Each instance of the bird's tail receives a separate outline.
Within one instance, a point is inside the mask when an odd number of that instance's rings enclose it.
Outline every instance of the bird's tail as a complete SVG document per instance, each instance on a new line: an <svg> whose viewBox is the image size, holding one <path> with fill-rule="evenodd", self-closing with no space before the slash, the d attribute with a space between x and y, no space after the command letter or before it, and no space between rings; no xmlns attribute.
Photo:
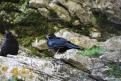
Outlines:
<svg viewBox="0 0 121 81"><path fill-rule="evenodd" d="M66 46L71 49L76 49L83 50L85 48L81 48L81 47L71 43L67 43Z"/></svg>

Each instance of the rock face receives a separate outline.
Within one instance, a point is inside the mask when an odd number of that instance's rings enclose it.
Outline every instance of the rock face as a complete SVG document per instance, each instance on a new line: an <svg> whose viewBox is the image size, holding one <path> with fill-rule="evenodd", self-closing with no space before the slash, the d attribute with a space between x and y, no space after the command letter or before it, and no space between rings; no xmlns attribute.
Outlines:
<svg viewBox="0 0 121 81"><path fill-rule="evenodd" d="M89 70L92 64L92 63L89 57L82 57L79 53L78 55L78 50L74 49L69 49L71 50L67 50L64 54L56 54L55 53L54 58L59 59L61 59L70 64L74 66L79 69L88 73L90 73Z"/></svg>
<svg viewBox="0 0 121 81"><path fill-rule="evenodd" d="M23 79L26 81L86 81L114 81L118 80L119 81L121 80L120 78L116 78L113 76L109 76L106 72L110 70L110 67L108 66L108 62L120 63L120 43L121 39L120 36L118 36L110 39L105 42L101 42L100 45L101 47L105 48L105 50L102 55L101 55L98 57L91 57L79 55L81 51L74 49L69 50L67 51L63 54L56 54L55 53L54 58L45 58L31 57L26 54L31 52L30 51L21 47L17 56L7 55L9 56L5 57L0 56L0 72L1 72L0 76L1 80L6 81L9 79L14 79L14 77L21 78L19 79Z"/></svg>
<svg viewBox="0 0 121 81"><path fill-rule="evenodd" d="M104 47L104 51L101 53L103 54L98 57L94 57L82 56L80 52L78 51L80 50L76 50L72 49L67 51L63 54L56 54L55 53L54 58L58 59L62 59L63 60L67 63L74 66L75 67L85 72L89 73L94 76L99 78L98 79L97 81L101 79L105 81L114 81L118 80L120 81L120 78L115 78L115 77L111 75L109 77L109 74L105 72L109 72L111 68L113 70L114 67L112 67L113 66L115 65L116 67L114 68L120 68L121 57L121 50L120 52L121 48L120 50L121 44L120 46L121 37L119 36L116 37L114 37L110 39L105 42L100 42L99 44L103 49ZM120 69L118 70L120 73ZM114 72L116 71L115 69ZM111 67L111 63L112 65Z"/></svg>
<svg viewBox="0 0 121 81"><path fill-rule="evenodd" d="M112 38L107 40L107 41L100 45L102 46L108 51L106 52L100 57L103 59L115 62L118 62L119 61L120 63L121 59L121 36L114 36L116 37L112 37Z"/></svg>
<svg viewBox="0 0 121 81"><path fill-rule="evenodd" d="M97 40L95 39L90 39L89 37L82 35L80 35L76 33L69 31L67 29L63 29L54 34L56 35L56 36L65 38L66 39L77 45L79 45L81 47L86 48L90 48L94 46L97 42Z"/></svg>
<svg viewBox="0 0 121 81"><path fill-rule="evenodd" d="M58 32L55 33L56 36L62 37L81 47L83 47L86 49L91 48L96 45L97 46L99 46L105 50L98 56L85 56L81 55L81 54L83 50L81 50L71 49L62 54L56 54L51 58L42 58L31 56L30 57L31 51L21 47L17 56L7 55L9 56L5 57L0 56L0 81L16 81L17 78L26 81L121 81L121 36L117 36L107 40L108 41L102 42L98 42L94 39L90 39L90 38L73 32L69 32L67 29L63 29ZM68 22L76 26L83 24L91 24L94 26L100 25L98 24L97 24L99 17L100 16L105 18L101 20L103 21L107 21L113 24L119 25L120 27L121 23L121 0L30 0L29 5L29 6L34 7L38 9L41 15L49 19L50 20ZM47 49L46 40L37 40L31 45L34 47L40 50L42 50ZM95 32L92 36L92 37L96 37L101 34L99 34Z"/></svg>
<svg viewBox="0 0 121 81"><path fill-rule="evenodd" d="M56 60L51 58L49 59L50 58L45 59L32 57L19 56L19 55L17 56L12 56L4 57L0 57L0 63L1 61L0 67L1 65L0 69L2 73L0 77L2 81L7 81L7 80L12 78L13 77L17 77L25 80L26 81L86 81L84 80L89 81L96 81L88 77L88 75L80 70L78 70L66 64L60 60Z"/></svg>
<svg viewBox="0 0 121 81"><path fill-rule="evenodd" d="M58 32L54 34L57 36L62 37L74 43L83 47L85 47L86 48L84 49L91 48L96 45L97 46L99 46L104 49L100 55L98 56L85 56L81 55L81 52L84 50L71 49L66 51L65 53L61 54L56 53L54 56L55 59L61 60L65 63L78 69L79 70L80 70L86 73L92 78L97 81L117 81L115 80L121 81L119 80L121 79L116 77L118 74L115 76L115 73L113 76L113 73L115 72L115 70L114 67L115 66L116 66L115 68L120 68L121 54L121 36L116 36L111 38L104 42L97 42L96 40L88 38L88 37L78 35L78 34L71 32L70 32L65 29L63 29ZM112 73L110 74L108 73L113 71L112 70L114 71L114 72ZM119 74L120 72L120 69L118 69ZM40 42L39 45L41 46ZM43 42L42 45L44 44ZM41 48L40 46L39 48Z"/></svg>
<svg viewBox="0 0 121 81"><path fill-rule="evenodd" d="M42 13L46 11L47 12L49 13L47 14L51 14L52 9L56 15L56 16L49 15L47 16L46 14L46 17L53 19L57 19L55 20L61 19L68 22L72 21L71 22L73 23L77 21L79 21L80 24L93 24L95 27L97 24L97 17L95 16L100 16L104 17L105 15L105 19L102 21L106 20L112 23L117 24L121 24L121 7L120 9L121 5L121 1L119 0L107 0L109 1L105 0L50 0L52 1L48 0L30 0L29 4L30 4L31 7L35 7L39 9L41 14ZM41 10L41 8L46 8L43 10Z"/></svg>

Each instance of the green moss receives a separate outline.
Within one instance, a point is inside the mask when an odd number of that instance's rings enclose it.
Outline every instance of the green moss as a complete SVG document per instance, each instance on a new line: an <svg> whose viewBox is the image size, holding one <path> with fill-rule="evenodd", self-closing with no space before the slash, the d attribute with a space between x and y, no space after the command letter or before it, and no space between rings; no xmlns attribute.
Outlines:
<svg viewBox="0 0 121 81"><path fill-rule="evenodd" d="M104 49L98 46L94 46L94 47L87 49L86 48L83 52L82 50L81 53L80 52L81 56L97 56L101 55L104 50Z"/></svg>
<svg viewBox="0 0 121 81"><path fill-rule="evenodd" d="M38 40L45 39L47 34L51 32L54 32L58 30L59 25L51 23L47 23L47 22L43 20L44 21L41 21L39 26L27 26L29 27L25 26L19 26L15 28L16 33L18 34L18 38L20 45L24 46L25 47L30 49L31 51L32 49L32 54L39 56L41 56L37 49L36 49L31 46L31 43L35 41L36 38L40 39ZM50 58L50 54L47 52L41 52L46 54L45 55L45 56L49 56ZM56 27L58 28L55 28Z"/></svg>

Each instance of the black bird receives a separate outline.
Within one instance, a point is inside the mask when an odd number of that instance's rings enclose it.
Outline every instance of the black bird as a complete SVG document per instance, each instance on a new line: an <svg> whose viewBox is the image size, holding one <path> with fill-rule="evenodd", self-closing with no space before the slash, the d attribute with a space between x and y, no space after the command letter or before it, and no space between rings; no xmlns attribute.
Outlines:
<svg viewBox="0 0 121 81"><path fill-rule="evenodd" d="M7 54L16 55L18 54L19 46L18 42L16 38L11 32L7 32L5 35L5 40L1 48L0 56L7 56Z"/></svg>
<svg viewBox="0 0 121 81"><path fill-rule="evenodd" d="M48 37L47 44L49 49L51 49L56 52L63 53L67 50L70 49L84 49L82 48L81 48L78 46L65 39L60 37L57 37L53 34L52 34L48 35L47 39Z"/></svg>

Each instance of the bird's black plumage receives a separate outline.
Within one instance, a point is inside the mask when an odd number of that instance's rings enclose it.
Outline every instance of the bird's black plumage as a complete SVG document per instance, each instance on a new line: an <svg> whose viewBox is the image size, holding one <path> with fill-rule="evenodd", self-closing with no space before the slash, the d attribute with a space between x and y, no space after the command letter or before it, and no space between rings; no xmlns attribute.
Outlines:
<svg viewBox="0 0 121 81"><path fill-rule="evenodd" d="M5 35L5 40L1 48L0 56L7 56L7 54L16 55L18 54L19 46L18 42L16 38L11 32L7 32Z"/></svg>
<svg viewBox="0 0 121 81"><path fill-rule="evenodd" d="M69 49L83 49L78 46L65 39L60 37L56 37L54 34L50 34L48 37L47 44L50 50L51 49L52 49L57 52L57 51L62 53Z"/></svg>

